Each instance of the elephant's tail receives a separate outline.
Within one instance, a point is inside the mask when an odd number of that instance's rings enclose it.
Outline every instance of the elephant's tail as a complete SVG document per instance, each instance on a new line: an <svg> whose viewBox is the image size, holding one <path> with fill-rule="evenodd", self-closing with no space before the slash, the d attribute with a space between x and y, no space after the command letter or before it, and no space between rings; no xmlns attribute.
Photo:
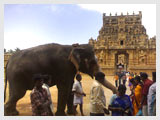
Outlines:
<svg viewBox="0 0 160 120"><path fill-rule="evenodd" d="M6 94L7 82L7 69L8 61L5 68L5 82L4 95L4 103L6 98Z"/></svg>

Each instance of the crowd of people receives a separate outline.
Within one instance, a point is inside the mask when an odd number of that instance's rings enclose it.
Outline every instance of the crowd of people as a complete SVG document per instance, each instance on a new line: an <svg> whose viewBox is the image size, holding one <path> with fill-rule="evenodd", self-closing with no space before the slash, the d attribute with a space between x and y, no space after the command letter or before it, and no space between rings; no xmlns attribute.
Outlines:
<svg viewBox="0 0 160 120"><path fill-rule="evenodd" d="M141 72L138 76L136 72L134 75L132 71L132 73L126 72L118 72L120 73L116 73L114 77L115 82L115 86L118 87L118 93L119 91L119 87L123 85L124 87L128 86L131 92L131 95L130 93L129 98L132 104L132 110L129 110L133 112L132 113L131 115L136 116L155 116L156 114L156 72L153 72L152 75L152 79L151 81L148 77L148 74L146 73ZM125 83L127 82L128 84Z"/></svg>
<svg viewBox="0 0 160 120"><path fill-rule="evenodd" d="M106 98L104 93L105 93L101 84L101 81L105 79L105 75L103 72L99 72L95 75L95 79L91 87L90 94L90 116L103 116L107 115L118 116L155 116L156 114L156 72L152 72L152 80L149 80L147 73L140 73L139 75L127 72L120 72L115 74L114 78L115 82L115 86L117 87L117 93L112 95L108 106L106 104ZM34 83L35 81L35 86L32 91L30 95L32 110L32 115L39 116L52 116L54 115L52 99L51 100L51 95L49 89L49 87L51 83L51 77L48 75L46 75L37 74L33 76ZM81 84L82 76L78 73L75 78L76 78L72 88L72 93L74 96L73 103L73 107L74 115L77 115L77 106L79 106L81 115L84 116L83 109L83 99L86 95ZM126 92L127 88L129 88L131 92L130 93L132 94L127 95Z"/></svg>

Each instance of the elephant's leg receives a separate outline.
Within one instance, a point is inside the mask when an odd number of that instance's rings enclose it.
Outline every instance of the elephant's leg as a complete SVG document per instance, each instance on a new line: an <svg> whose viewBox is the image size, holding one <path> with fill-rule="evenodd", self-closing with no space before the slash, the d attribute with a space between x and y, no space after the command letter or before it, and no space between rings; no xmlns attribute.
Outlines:
<svg viewBox="0 0 160 120"><path fill-rule="evenodd" d="M59 88L58 86L58 99L57 112L54 114L57 116L65 116L66 115L64 109L65 111L65 108L69 94L69 90L70 91L68 86L67 85L62 87L62 84Z"/></svg>
<svg viewBox="0 0 160 120"><path fill-rule="evenodd" d="M16 109L16 105L18 100L24 96L26 92L27 91L22 89L22 90L13 89L15 90L10 89L9 92L9 99L5 105L4 108L4 115L9 116L18 115L19 113Z"/></svg>
<svg viewBox="0 0 160 120"><path fill-rule="evenodd" d="M70 88L69 98L68 96L67 105L67 114L74 115L73 104L73 100L74 94L72 92L73 81Z"/></svg>
<svg viewBox="0 0 160 120"><path fill-rule="evenodd" d="M73 106L73 98L74 96L71 90L67 101L67 114L74 115Z"/></svg>

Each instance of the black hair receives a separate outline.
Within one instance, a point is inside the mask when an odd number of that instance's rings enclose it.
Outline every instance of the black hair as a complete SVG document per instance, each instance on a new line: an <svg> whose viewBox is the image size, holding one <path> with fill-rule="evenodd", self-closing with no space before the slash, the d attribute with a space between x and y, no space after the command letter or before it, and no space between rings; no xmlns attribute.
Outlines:
<svg viewBox="0 0 160 120"><path fill-rule="evenodd" d="M47 83L51 78L51 76L50 76L46 74L47 75L43 75L44 83Z"/></svg>
<svg viewBox="0 0 160 120"><path fill-rule="evenodd" d="M135 79L136 80L140 83L141 83L141 80L140 76L136 76Z"/></svg>
<svg viewBox="0 0 160 120"><path fill-rule="evenodd" d="M146 79L148 78L148 74L144 72L142 73L141 73L140 77L144 77L142 78Z"/></svg>
<svg viewBox="0 0 160 120"><path fill-rule="evenodd" d="M77 74L76 77L77 81L80 77L81 79L81 75L79 74Z"/></svg>
<svg viewBox="0 0 160 120"><path fill-rule="evenodd" d="M43 77L46 81L47 80L49 79L49 75L43 75Z"/></svg>
<svg viewBox="0 0 160 120"><path fill-rule="evenodd" d="M120 86L119 84L118 91L122 93L122 92L125 93L126 91L126 86L121 84Z"/></svg>
<svg viewBox="0 0 160 120"><path fill-rule="evenodd" d="M105 76L106 75L102 72L98 72L97 74L96 72L95 78L96 80L103 79Z"/></svg>
<svg viewBox="0 0 160 120"><path fill-rule="evenodd" d="M41 79L42 77L42 75L40 74L34 74L32 78L34 81L35 82Z"/></svg>
<svg viewBox="0 0 160 120"><path fill-rule="evenodd" d="M135 78L131 78L130 81L133 85Z"/></svg>

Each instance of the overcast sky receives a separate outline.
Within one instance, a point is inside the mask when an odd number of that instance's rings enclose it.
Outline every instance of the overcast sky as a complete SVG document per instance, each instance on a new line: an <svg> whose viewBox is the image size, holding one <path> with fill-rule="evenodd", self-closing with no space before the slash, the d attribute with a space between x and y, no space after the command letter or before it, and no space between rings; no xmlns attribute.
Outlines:
<svg viewBox="0 0 160 120"><path fill-rule="evenodd" d="M99 4L85 4L81 5L73 4L32 4L27 5L18 4L20 5L12 4L6 4L4 8L4 48L9 49L13 49L17 48L23 49L43 44L50 43L68 44L79 43L88 43L88 41L91 37L96 39L99 31L102 26L102 17L104 12L109 16L111 12L114 16L116 12L119 16L122 11L125 16L128 12L130 15L134 13L137 14L142 10L142 23L147 30L147 34L151 37L156 35L156 4L129 4L131 5L125 4L107 4L103 5Z"/></svg>

